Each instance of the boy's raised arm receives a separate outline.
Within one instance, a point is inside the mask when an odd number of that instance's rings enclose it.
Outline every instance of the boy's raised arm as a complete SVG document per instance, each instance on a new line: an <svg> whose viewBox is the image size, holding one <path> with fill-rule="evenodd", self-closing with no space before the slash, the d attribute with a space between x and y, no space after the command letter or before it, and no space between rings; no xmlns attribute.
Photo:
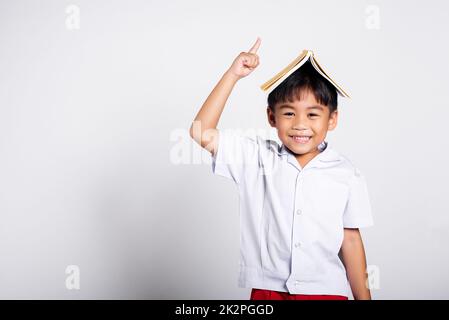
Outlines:
<svg viewBox="0 0 449 320"><path fill-rule="evenodd" d="M196 116L190 128L190 136L199 144L214 156L218 146L217 136L218 132L216 128L226 102L233 88L237 81L251 73L259 64L259 56L256 54L261 42L259 37L256 42L248 52L241 52L234 60L230 68L226 71L205 101Z"/></svg>

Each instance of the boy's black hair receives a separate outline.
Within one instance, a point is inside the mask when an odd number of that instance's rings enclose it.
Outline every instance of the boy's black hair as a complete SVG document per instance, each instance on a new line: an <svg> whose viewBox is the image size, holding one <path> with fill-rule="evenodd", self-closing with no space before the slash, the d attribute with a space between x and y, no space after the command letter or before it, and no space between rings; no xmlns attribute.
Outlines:
<svg viewBox="0 0 449 320"><path fill-rule="evenodd" d="M268 107L274 112L277 103L289 102L293 102L295 99L300 100L300 95L303 90L309 90L314 94L315 98L319 103L328 107L330 112L330 114L337 109L337 92L334 86L317 72L308 60L304 65L290 75L277 87L268 95Z"/></svg>

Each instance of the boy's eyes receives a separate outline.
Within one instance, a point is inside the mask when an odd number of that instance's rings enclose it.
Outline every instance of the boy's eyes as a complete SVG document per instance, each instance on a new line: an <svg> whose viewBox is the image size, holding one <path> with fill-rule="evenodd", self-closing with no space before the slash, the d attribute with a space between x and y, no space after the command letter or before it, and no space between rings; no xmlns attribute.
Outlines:
<svg viewBox="0 0 449 320"><path fill-rule="evenodd" d="M308 115L308 116L315 117L316 116L320 116L317 114L311 113L309 114ZM293 115L295 113L289 112L288 113L284 113L284 115L289 116Z"/></svg>

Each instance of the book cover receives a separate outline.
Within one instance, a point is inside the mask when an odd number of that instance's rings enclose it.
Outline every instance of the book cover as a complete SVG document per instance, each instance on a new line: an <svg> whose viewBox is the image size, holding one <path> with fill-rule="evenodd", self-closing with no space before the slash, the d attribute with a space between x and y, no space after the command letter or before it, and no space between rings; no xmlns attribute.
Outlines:
<svg viewBox="0 0 449 320"><path fill-rule="evenodd" d="M324 69L317 59L315 54L310 50L303 50L300 55L291 62L287 66L266 82L261 85L261 89L269 93L282 83L284 80L308 61L309 61L317 72L328 81L335 87L337 91L341 96L349 98L349 94L340 86L336 83Z"/></svg>

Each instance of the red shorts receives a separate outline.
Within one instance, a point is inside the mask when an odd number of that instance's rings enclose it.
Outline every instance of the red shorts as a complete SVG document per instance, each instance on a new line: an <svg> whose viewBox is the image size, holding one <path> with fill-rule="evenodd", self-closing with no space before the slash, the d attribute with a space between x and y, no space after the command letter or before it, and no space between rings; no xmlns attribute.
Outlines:
<svg viewBox="0 0 449 320"><path fill-rule="evenodd" d="M348 297L344 296L336 295L321 295L291 294L287 292L283 292L261 289L257 289L253 288L251 292L250 300L348 300Z"/></svg>

